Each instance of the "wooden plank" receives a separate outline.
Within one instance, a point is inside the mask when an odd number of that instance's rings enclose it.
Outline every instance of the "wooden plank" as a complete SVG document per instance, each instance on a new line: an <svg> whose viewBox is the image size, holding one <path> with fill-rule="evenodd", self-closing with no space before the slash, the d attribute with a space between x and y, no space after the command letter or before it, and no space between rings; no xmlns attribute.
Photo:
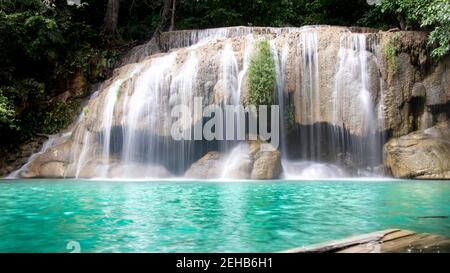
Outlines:
<svg viewBox="0 0 450 273"><path fill-rule="evenodd" d="M417 233L412 231L406 230L398 230L400 231L390 233L385 235L382 239L382 242L386 242L397 239L404 237L410 236L415 234Z"/></svg>
<svg viewBox="0 0 450 273"><path fill-rule="evenodd" d="M374 242L372 243L367 243L350 247L346 248L336 252L337 253L381 253L381 243L379 242Z"/></svg>
<svg viewBox="0 0 450 273"><path fill-rule="evenodd" d="M306 253L313 252L317 253L326 252L334 252L353 246L371 242L377 242L381 240L386 235L394 232L401 231L398 229L389 229L385 230L371 233L338 240L313 245L305 247L295 248L283 252L286 253Z"/></svg>
<svg viewBox="0 0 450 273"><path fill-rule="evenodd" d="M320 253L326 252L345 253L389 253L402 252L406 253L413 252L427 252L436 253L443 252L450 253L450 238L438 235L425 233L419 234L409 230L390 229L352 237L304 247L296 248L285 251L285 253L307 253L311 252Z"/></svg>

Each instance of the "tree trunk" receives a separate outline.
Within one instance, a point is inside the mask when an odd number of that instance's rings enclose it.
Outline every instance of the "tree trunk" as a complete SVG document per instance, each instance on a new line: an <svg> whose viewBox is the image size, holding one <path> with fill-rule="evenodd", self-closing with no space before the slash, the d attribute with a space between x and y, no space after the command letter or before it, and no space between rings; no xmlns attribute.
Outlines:
<svg viewBox="0 0 450 273"><path fill-rule="evenodd" d="M175 16L176 0L164 0L164 3L163 8L161 14L161 20L159 24L156 28L152 38L161 49L161 43L160 39L161 33L168 30L171 31L174 29L175 23Z"/></svg>
<svg viewBox="0 0 450 273"><path fill-rule="evenodd" d="M405 20L403 16L399 14L397 17L397 19L399 23L400 29L402 30L406 30L407 26Z"/></svg>
<svg viewBox="0 0 450 273"><path fill-rule="evenodd" d="M175 22L175 14L176 0L165 0L161 16L161 20L160 24L157 29L157 31L161 31L160 32L168 30L173 30Z"/></svg>
<svg viewBox="0 0 450 273"><path fill-rule="evenodd" d="M120 3L121 0L108 0L106 11L104 19L104 33L110 36L115 36L118 34L117 29L119 13Z"/></svg>
<svg viewBox="0 0 450 273"><path fill-rule="evenodd" d="M172 4L171 21L169 29L169 31L173 31L175 27L175 19L176 3L177 3L176 0L172 0L173 3Z"/></svg>

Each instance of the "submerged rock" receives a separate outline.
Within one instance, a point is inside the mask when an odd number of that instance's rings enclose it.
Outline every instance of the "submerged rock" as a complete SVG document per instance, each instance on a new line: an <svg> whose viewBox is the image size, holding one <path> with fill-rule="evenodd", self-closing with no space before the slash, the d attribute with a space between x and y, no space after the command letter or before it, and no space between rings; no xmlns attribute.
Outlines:
<svg viewBox="0 0 450 273"><path fill-rule="evenodd" d="M437 179L450 179L450 121L444 121L435 126L425 130L414 132L408 135L390 140L384 147L385 159L386 167L390 169L392 173L395 177L408 178Z"/></svg>

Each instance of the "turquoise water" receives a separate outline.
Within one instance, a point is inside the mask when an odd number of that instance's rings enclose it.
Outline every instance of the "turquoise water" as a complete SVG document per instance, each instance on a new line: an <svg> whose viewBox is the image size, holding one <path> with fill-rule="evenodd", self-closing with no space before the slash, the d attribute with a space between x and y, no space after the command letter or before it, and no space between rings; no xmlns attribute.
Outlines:
<svg viewBox="0 0 450 273"><path fill-rule="evenodd" d="M35 180L21 181L0 181L0 252L70 252L66 247L69 240L80 243L81 252L273 252L393 227L450 236L450 183L443 181L285 181L259 182L191 182L175 181L159 182L47 180ZM438 218L419 218L430 216L446 216Z"/></svg>

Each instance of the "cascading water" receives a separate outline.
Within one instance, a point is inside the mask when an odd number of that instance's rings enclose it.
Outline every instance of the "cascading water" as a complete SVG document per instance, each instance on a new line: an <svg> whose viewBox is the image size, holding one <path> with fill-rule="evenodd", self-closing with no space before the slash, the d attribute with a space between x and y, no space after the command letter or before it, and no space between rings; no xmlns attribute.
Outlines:
<svg viewBox="0 0 450 273"><path fill-rule="evenodd" d="M227 157L224 162L224 166L220 178L225 179L233 179L240 178L249 179L250 177L241 176L244 173L248 173L247 168L248 170L250 160L249 155L249 149L248 144L244 143L240 143L235 147Z"/></svg>
<svg viewBox="0 0 450 273"><path fill-rule="evenodd" d="M111 85L107 91L107 95L106 97L102 120L103 136L103 158L105 165L108 165L110 161L110 155L111 133L111 129L114 116L113 117L115 105L118 98L122 82L120 79ZM86 133L85 139L86 143L88 141L88 137Z"/></svg>
<svg viewBox="0 0 450 273"><path fill-rule="evenodd" d="M285 177L292 178L323 178L323 173L327 177L340 177L350 175L343 169L349 167L360 175L366 171L369 176L374 174L369 169L381 163L382 136L376 132L380 127L378 123L382 121L382 97L379 101L380 107L376 108L371 94L377 95L382 92L377 85L370 84L374 81L380 82L380 78L370 79L369 61L373 59L373 52L376 47L375 43L368 45L367 40L368 35L345 32L340 35L336 72L333 78L324 79L330 75L321 75L321 67L328 65L327 60L319 57L319 35L313 31L307 31L301 33L298 49L300 75L298 79L299 92L296 98L299 102L296 115L299 116L301 127L297 136L298 148L302 162L287 160L284 153L283 165ZM325 94L330 88L327 80L334 80L331 99Z"/></svg>
<svg viewBox="0 0 450 273"><path fill-rule="evenodd" d="M6 176L7 179L14 179L18 177L22 173L26 172L28 167L33 160L34 160L40 155L44 153L51 147L52 147L57 140L59 136L50 136L48 140L44 142L44 143L40 150L29 158L27 163L25 164L19 169Z"/></svg>
<svg viewBox="0 0 450 273"><path fill-rule="evenodd" d="M190 135L195 124L206 122L200 117L192 118L195 96L203 97L202 106L213 104L223 106L227 104L236 106L241 104L249 65L255 42L263 37L269 39L276 66L276 96L280 106L281 153L285 177L305 178L343 176L350 175L351 169L362 170L376 166L381 160L381 141L377 132L382 130L383 100L380 78L373 77L376 68L376 41L369 33L355 34L344 28L317 27L302 28L230 28L196 31L183 31L165 34L163 41L165 49L180 48L169 52L147 56L145 51L133 56L125 63L130 63L116 70L112 79L104 83L101 89L91 97L69 137L53 142L31 159L16 175L20 175L34 161L51 146L57 149L62 141L70 146L68 160L65 164L65 177L116 177L139 178L178 176L183 174L193 163L210 151L218 151L224 154L223 171L217 178L234 178L236 166L247 166L239 163L248 160L248 144L238 141L173 140L170 127L175 119L170 114L176 105L185 105L190 112L178 117L183 131ZM294 109L295 127L288 130L285 118L288 104Z"/></svg>
<svg viewBox="0 0 450 273"><path fill-rule="evenodd" d="M241 105L241 95L243 79L247 72L249 63L253 50L254 40L252 35L246 35L246 44L244 50L242 65L242 69L240 71L239 69L235 54L232 49L232 44L226 43L223 56L223 74L225 82L226 90L232 94L232 105L236 106ZM239 141L232 141L230 145L227 141L225 144L225 148L222 147L222 152L228 153L228 155L224 162L224 167L221 176L222 179L232 179L238 177L240 165L242 168L242 164L238 164L240 162L249 160L248 155L248 148L246 144L239 144ZM234 125L236 133L238 115L235 113L233 118L235 119Z"/></svg>
<svg viewBox="0 0 450 273"><path fill-rule="evenodd" d="M304 124L314 124L316 121L321 120L320 97L320 80L318 42L318 34L314 32L301 32L301 42L299 46L301 54L300 63L300 96L301 100L300 107L302 122ZM312 145L317 141L321 140L321 130L314 128L308 131L304 130L301 131L301 154L307 154L311 160L318 161L321 155L321 145Z"/></svg>
<svg viewBox="0 0 450 273"><path fill-rule="evenodd" d="M379 78L370 78L369 67L369 62L373 60L372 56L376 46L376 43L367 44L368 35L351 33L343 36L340 41L339 58L338 66L336 74L334 94L333 93L334 106L333 110L334 124L340 125L336 131L334 139L340 141L339 146L343 147L352 153L352 161L360 164L353 164L358 167L371 166L381 163L381 156L382 136L376 133L382 120L378 111L382 111L382 107L376 107L371 94L382 94L381 88L374 83L380 82ZM346 138L345 133L345 126L343 116L352 116L356 117L350 119L351 124L346 126L359 127L359 137L355 138ZM381 89L369 91L371 84L373 89ZM350 95L356 99L349 99ZM382 105L382 99L379 104Z"/></svg>

